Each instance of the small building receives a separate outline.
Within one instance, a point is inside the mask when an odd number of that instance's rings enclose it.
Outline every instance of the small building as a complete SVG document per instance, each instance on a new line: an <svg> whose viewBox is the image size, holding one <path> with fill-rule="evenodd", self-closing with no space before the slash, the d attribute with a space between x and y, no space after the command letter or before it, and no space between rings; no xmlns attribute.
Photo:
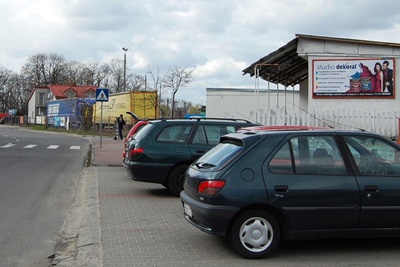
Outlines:
<svg viewBox="0 0 400 267"><path fill-rule="evenodd" d="M235 110L242 106L248 107L242 113L256 121L266 125L275 124L305 124L319 126L330 126L336 128L359 128L390 136L397 136L397 127L400 114L400 100L396 90L400 85L397 79L400 71L396 68L400 58L400 44L384 42L297 34L295 38L275 51L259 59L243 70L243 75L247 74L255 79L255 87L248 98L238 94L239 99L235 101L225 96L224 89L220 90L219 94L211 90L207 92L207 113L217 110L212 116L223 116L227 114L235 114ZM290 88L298 88L298 100L293 111L287 108L290 104L286 102L283 109L280 98L275 105L269 105L262 96L266 93L257 85L266 83L276 84L270 88L281 88L274 93L281 95L282 91L295 92ZM213 101L214 97L220 97L219 101Z"/></svg>
<svg viewBox="0 0 400 267"><path fill-rule="evenodd" d="M32 91L29 97L28 102L28 124L45 124L45 118L47 114L47 104L49 101L66 99L83 98L95 98L96 92L97 87L93 86L86 86L64 85L51 85L43 87L35 87Z"/></svg>

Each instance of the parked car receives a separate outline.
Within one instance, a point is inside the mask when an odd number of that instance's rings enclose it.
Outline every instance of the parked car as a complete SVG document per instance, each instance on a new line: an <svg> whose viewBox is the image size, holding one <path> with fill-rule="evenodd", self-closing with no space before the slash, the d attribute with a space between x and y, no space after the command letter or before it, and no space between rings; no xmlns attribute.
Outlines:
<svg viewBox="0 0 400 267"><path fill-rule="evenodd" d="M123 158L125 158L126 154L126 150L128 142L132 139L135 134L145 126L148 122L147 120L139 120L134 124L127 134L124 140L124 149L122 153Z"/></svg>
<svg viewBox="0 0 400 267"><path fill-rule="evenodd" d="M269 256L282 240L346 237L371 237L400 236L400 146L387 138L377 134L360 131L338 131L331 129L291 129L283 130L269 131L265 130L240 132L223 136L220 143L194 162L187 170L183 191L180 196L183 206L184 216L189 223L206 233L227 236L234 248L245 258L263 258Z"/></svg>
<svg viewBox="0 0 400 267"><path fill-rule="evenodd" d="M184 174L189 165L214 146L218 144L222 135L235 132L242 127L257 125L245 120L231 119L218 119L193 118L189 119L166 119L150 121L140 131L128 144L125 157L123 164L131 178L136 181L140 181L163 184L174 195L179 196L179 193L183 190Z"/></svg>

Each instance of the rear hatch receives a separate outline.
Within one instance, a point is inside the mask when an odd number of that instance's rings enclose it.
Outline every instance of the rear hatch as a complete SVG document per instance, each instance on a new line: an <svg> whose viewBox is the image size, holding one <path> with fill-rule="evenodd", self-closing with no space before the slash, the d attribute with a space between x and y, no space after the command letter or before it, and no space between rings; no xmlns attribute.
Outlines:
<svg viewBox="0 0 400 267"><path fill-rule="evenodd" d="M202 182L210 181L219 179L223 171L224 167L232 161L236 157L240 154L244 146L242 140L228 137L231 135L229 135L222 138L222 142L217 145L210 150L201 157L190 166L186 174L184 189L189 194L189 192L198 193L199 187Z"/></svg>

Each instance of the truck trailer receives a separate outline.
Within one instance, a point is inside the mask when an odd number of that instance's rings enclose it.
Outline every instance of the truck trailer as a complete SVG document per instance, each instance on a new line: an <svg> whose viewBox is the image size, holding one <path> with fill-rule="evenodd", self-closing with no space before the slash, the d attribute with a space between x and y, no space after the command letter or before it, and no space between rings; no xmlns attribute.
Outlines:
<svg viewBox="0 0 400 267"><path fill-rule="evenodd" d="M98 126L101 122L105 125L110 125L115 123L117 117L123 114L126 122L129 126L135 124L131 116L125 116L127 112L132 112L137 115L141 119L154 119L158 118L159 111L158 102L158 96L156 91L132 91L128 92L110 94L107 102L96 102L93 109L93 122Z"/></svg>

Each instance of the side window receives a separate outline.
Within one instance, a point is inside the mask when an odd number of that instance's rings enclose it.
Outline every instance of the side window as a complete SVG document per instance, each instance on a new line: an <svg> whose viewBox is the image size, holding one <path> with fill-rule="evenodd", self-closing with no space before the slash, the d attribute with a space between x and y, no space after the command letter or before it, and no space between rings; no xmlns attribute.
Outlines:
<svg viewBox="0 0 400 267"><path fill-rule="evenodd" d="M363 175L400 175L400 150L391 144L373 136L346 136L345 141L358 168L359 173Z"/></svg>
<svg viewBox="0 0 400 267"><path fill-rule="evenodd" d="M287 174L294 173L294 167L292 163L292 159L290 149L289 142L287 142L276 154L270 162L269 165L269 171L273 173L283 174Z"/></svg>
<svg viewBox="0 0 400 267"><path fill-rule="evenodd" d="M206 135L208 142L209 145L216 145L219 143L220 139L221 136L226 134L229 133L227 127L227 125L204 125L204 127Z"/></svg>
<svg viewBox="0 0 400 267"><path fill-rule="evenodd" d="M157 141L162 142L177 142L182 143L187 142L192 126L188 125L175 125L173 126L165 127L157 137Z"/></svg>
<svg viewBox="0 0 400 267"><path fill-rule="evenodd" d="M299 174L313 174L336 175L345 174L346 172L345 166L341 155L339 152L335 139L331 136L303 136L299 137L295 137L290 140L278 151L269 164L269 170L273 173L279 173L286 174L290 173Z"/></svg>
<svg viewBox="0 0 400 267"><path fill-rule="evenodd" d="M313 169L312 173L314 172L318 174L345 174L345 165L336 143L336 142L333 136L316 136L308 138L309 143L309 147L312 165L314 169Z"/></svg>
<svg viewBox="0 0 400 267"><path fill-rule="evenodd" d="M203 125L199 125L195 134L193 138L192 144L207 144L207 142L205 132Z"/></svg>

